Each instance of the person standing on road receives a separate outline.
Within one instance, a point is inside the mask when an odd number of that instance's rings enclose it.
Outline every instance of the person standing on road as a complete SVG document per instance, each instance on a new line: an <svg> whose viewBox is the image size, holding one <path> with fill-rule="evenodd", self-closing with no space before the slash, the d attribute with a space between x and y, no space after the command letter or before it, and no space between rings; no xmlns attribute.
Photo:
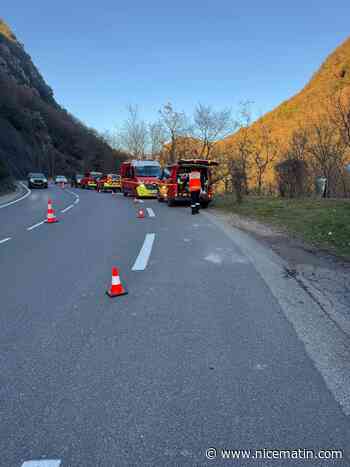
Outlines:
<svg viewBox="0 0 350 467"><path fill-rule="evenodd" d="M192 215L199 213L200 203L201 178L200 171L199 171L195 169L193 170L192 170L189 176L189 186L191 198L191 203Z"/></svg>

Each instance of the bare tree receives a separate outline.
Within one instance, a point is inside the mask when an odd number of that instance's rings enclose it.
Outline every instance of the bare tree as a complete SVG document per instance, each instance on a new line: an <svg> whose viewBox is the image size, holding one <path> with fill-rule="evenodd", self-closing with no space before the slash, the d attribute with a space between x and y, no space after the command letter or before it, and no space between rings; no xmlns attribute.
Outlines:
<svg viewBox="0 0 350 467"><path fill-rule="evenodd" d="M280 196L292 198L304 196L307 190L308 178L308 166L305 160L299 159L293 157L293 154L288 151L284 155L284 159L274 166L275 168L278 188Z"/></svg>
<svg viewBox="0 0 350 467"><path fill-rule="evenodd" d="M231 149L231 155L232 159L231 166L231 171L232 183L235 188L237 194L238 187L240 187L241 193L237 198L237 202L241 202L242 198L241 194L248 194L248 172L251 162L254 147L250 127L252 122L251 111L251 101L241 102L238 117L237 125L240 129L236 134L234 143ZM238 176L239 180L235 180Z"/></svg>
<svg viewBox="0 0 350 467"><path fill-rule="evenodd" d="M309 137L308 130L305 128L300 127L300 128L294 131L291 137L288 150L289 158L293 158L295 160L299 160L306 161L307 157L309 145Z"/></svg>
<svg viewBox="0 0 350 467"><path fill-rule="evenodd" d="M231 109L227 108L220 111L215 111L211 106L207 106L200 103L195 109L194 114L194 137L199 139L201 142L201 146L200 157L202 158L209 159L213 148L216 142L220 139L222 139L227 136L235 130L236 126L232 119L232 114Z"/></svg>
<svg viewBox="0 0 350 467"><path fill-rule="evenodd" d="M160 116L162 124L163 124L170 142L170 158L169 162L174 163L177 157L177 141L180 136L184 136L188 130L187 120L186 116L183 112L179 112L175 111L171 103L169 102L162 107L159 111Z"/></svg>
<svg viewBox="0 0 350 467"><path fill-rule="evenodd" d="M256 170L256 174L258 194L260 195L262 191L264 177L267 170L275 159L277 155L278 151L278 146L276 140L274 140L271 134L271 130L267 126L265 123L261 122L258 129L257 136L258 140L252 146L252 151L253 155L252 160L254 164Z"/></svg>
<svg viewBox="0 0 350 467"><path fill-rule="evenodd" d="M243 195L248 193L248 178L247 173L250 166L253 147L252 135L249 129L251 122L250 102L248 101L240 104L237 121L231 124L235 128L240 128L231 139L227 139L223 144L217 145L213 144L212 153L219 162L219 166L216 170L212 179L214 183L222 183L226 193L233 189L236 195L236 199L240 204L243 200Z"/></svg>
<svg viewBox="0 0 350 467"><path fill-rule="evenodd" d="M342 92L332 94L328 101L328 115L330 120L333 125L338 131L343 144L350 150L350 101L349 96L347 96Z"/></svg>
<svg viewBox="0 0 350 467"><path fill-rule="evenodd" d="M344 141L340 138L336 128L332 122L325 119L321 122L315 123L311 126L311 142L308 150L311 157L311 162L314 169L315 173L324 177L327 179L327 183L326 196L328 197L335 194L337 183L345 165L345 148Z"/></svg>
<svg viewBox="0 0 350 467"><path fill-rule="evenodd" d="M232 159L230 163L231 173L232 186L234 190L236 196L237 204L241 204L243 200L243 196L246 190L246 173L239 159Z"/></svg>
<svg viewBox="0 0 350 467"><path fill-rule="evenodd" d="M146 123L140 119L138 107L134 105L129 105L127 108L128 116L123 125L120 136L121 143L125 151L131 154L134 158L139 159L145 158L148 139L148 133Z"/></svg>
<svg viewBox="0 0 350 467"><path fill-rule="evenodd" d="M350 95L345 86L339 91L333 92L328 99L326 109L328 117L338 132L341 141L346 149L347 155L347 162L349 162L350 150ZM347 197L349 193L349 172L346 165L340 171L340 181L342 188L343 196ZM335 77L339 80L339 75Z"/></svg>
<svg viewBox="0 0 350 467"><path fill-rule="evenodd" d="M166 131L162 122L161 121L157 121L149 124L149 129L150 149L151 155L153 159L159 158L162 152L167 138Z"/></svg>
<svg viewBox="0 0 350 467"><path fill-rule="evenodd" d="M115 150L122 150L122 145L123 147L121 135L120 130L119 132L117 127L113 130L106 130L102 133L102 137L105 142L112 148Z"/></svg>

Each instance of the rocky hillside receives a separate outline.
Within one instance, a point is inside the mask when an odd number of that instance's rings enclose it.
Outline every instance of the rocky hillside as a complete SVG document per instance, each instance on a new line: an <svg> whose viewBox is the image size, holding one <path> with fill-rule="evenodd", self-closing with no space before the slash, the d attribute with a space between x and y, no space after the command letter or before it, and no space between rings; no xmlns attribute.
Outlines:
<svg viewBox="0 0 350 467"><path fill-rule="evenodd" d="M7 168L1 171L3 178L5 171L17 177L21 177L29 171L43 171L50 175L61 173L69 174L86 169L115 170L118 163L123 155L111 149L109 145L93 130L88 128L65 110L55 101L52 89L48 86L22 45L5 22L0 19L0 163Z"/></svg>

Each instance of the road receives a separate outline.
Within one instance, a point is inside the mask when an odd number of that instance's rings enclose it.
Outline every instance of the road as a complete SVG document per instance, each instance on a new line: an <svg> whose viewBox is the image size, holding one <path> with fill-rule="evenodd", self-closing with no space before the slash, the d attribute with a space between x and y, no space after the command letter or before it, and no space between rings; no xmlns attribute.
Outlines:
<svg viewBox="0 0 350 467"><path fill-rule="evenodd" d="M272 289L242 247L205 213L193 217L185 207L170 208L153 200L137 205L129 198L80 190L64 190L52 186L46 191L34 190L24 201L0 210L0 240L10 239L0 243L0 371L1 467L90 467L143 466L266 465L294 465L292 460L222 460L221 449L341 449L349 456L349 422L336 387L327 381L327 372L317 360L323 349L313 351L311 338L292 324ZM129 294L112 300L104 293L110 283L112 266L117 266ZM42 224L50 195L60 221L53 225ZM294 461L300 466L349 465L348 458L336 461ZM217 448L217 459L206 458L206 448ZM136 210L140 206L146 209L145 219L137 219ZM154 235L148 251L142 248L149 233ZM299 304L303 291L292 292ZM298 286L288 283L286 291Z"/></svg>

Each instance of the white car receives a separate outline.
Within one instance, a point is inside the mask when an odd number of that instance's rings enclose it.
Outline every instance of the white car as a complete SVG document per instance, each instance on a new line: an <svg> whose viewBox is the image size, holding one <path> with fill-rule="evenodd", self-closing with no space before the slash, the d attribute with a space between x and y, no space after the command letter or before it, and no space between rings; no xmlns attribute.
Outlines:
<svg viewBox="0 0 350 467"><path fill-rule="evenodd" d="M68 184L68 181L66 177L61 175L59 175L55 177L55 184Z"/></svg>

